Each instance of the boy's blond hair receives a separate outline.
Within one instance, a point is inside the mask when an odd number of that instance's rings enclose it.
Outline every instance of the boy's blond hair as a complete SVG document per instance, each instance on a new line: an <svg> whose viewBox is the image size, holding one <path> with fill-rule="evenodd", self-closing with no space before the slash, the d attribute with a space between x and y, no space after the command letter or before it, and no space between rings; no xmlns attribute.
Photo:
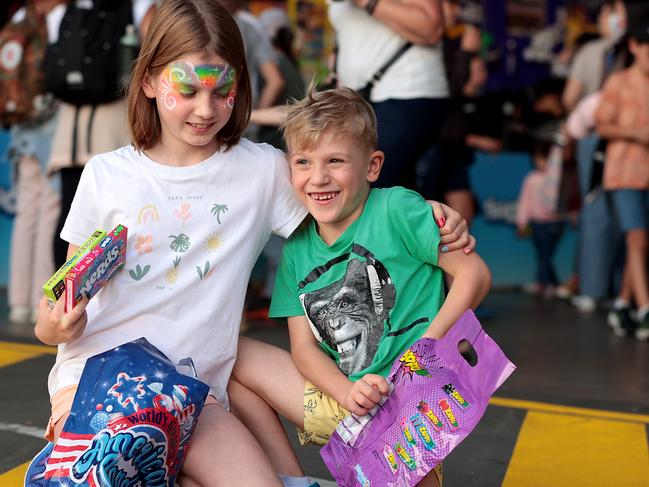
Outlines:
<svg viewBox="0 0 649 487"><path fill-rule="evenodd" d="M376 150L377 140L377 126L376 117L371 106L366 100L353 90L348 88L339 88L316 92L311 88L308 95L303 99L294 103L287 108L286 119L282 126L287 146L291 151L312 149L316 147L320 139L325 132L334 131L338 134L350 136L370 152Z"/></svg>

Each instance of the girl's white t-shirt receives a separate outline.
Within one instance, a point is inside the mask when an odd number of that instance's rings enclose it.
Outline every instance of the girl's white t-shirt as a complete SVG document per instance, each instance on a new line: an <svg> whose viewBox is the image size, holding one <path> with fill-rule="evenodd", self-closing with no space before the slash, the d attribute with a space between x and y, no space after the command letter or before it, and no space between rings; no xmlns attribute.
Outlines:
<svg viewBox="0 0 649 487"><path fill-rule="evenodd" d="M79 246L97 228L109 231L121 223L128 228L126 266L87 304L88 324L81 338L58 346L58 355L48 381L50 396L65 386L78 384L86 358L143 336L175 362L189 356L194 362L199 378L208 384L217 400L228 406L226 388L235 359L245 293L251 270L272 232L287 238L306 216L306 211L295 197L289 179L289 168L283 153L267 144L257 144L244 139L230 150L217 152L205 161L186 167L173 167L156 163L130 146L96 156L85 166L78 189L61 235L65 241Z"/></svg>

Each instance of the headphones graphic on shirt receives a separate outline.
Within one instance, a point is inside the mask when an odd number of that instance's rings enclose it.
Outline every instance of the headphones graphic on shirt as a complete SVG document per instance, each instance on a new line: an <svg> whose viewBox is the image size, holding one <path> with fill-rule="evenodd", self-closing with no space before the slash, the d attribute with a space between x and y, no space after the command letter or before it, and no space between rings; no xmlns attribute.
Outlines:
<svg viewBox="0 0 649 487"><path fill-rule="evenodd" d="M366 259L365 264L366 276L369 282L375 314L382 320L388 319L388 313L394 306L396 298L396 289L388 272L384 265L376 258L374 254L364 247L357 244L353 244L351 252L343 254L312 270L303 280L298 283L298 289L302 289L307 285L316 281L336 264L347 260L352 253L360 256Z"/></svg>
<svg viewBox="0 0 649 487"><path fill-rule="evenodd" d="M355 243L350 252L343 254L312 270L298 285L299 290L316 281L337 264L347 262L344 275L339 279L323 287L299 295L307 320L314 335L319 343L325 342L342 356L361 350L353 359L355 370L372 357L384 332L386 320L389 329L389 312L394 307L396 296L396 289L386 268L370 251ZM350 373L355 372L351 369L346 371L341 365L341 370ZM349 258L353 253L362 258Z"/></svg>

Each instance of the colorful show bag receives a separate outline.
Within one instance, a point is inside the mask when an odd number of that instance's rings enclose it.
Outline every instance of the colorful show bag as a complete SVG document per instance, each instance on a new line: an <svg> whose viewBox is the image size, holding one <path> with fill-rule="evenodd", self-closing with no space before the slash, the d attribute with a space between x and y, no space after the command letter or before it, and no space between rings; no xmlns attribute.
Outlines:
<svg viewBox="0 0 649 487"><path fill-rule="evenodd" d="M194 377L193 365L190 359L185 359L176 365L143 337L87 359L69 417L56 444L49 443L35 458L27 469L25 485L29 487L63 485L98 486L173 486L186 455L190 439L210 388Z"/></svg>
<svg viewBox="0 0 649 487"><path fill-rule="evenodd" d="M392 391L386 402L361 418L350 414L339 425L321 454L339 486L394 486L405 487L414 486L451 452L473 429L483 415L490 397L515 369L499 347L484 331L473 313L468 310L441 340L423 338L414 343L394 364L388 377Z"/></svg>

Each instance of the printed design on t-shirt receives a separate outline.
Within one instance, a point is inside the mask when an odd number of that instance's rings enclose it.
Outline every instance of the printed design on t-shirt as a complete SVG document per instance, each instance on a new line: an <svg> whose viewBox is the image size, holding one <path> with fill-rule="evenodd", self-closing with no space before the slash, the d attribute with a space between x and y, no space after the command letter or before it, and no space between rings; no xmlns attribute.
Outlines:
<svg viewBox="0 0 649 487"><path fill-rule="evenodd" d="M181 256L176 256L173 261L173 267L169 268L166 274L166 281L170 284L174 284L177 280L179 276L180 272L179 265L181 261Z"/></svg>
<svg viewBox="0 0 649 487"><path fill-rule="evenodd" d="M170 244L170 248L174 251L178 253L183 253L188 251L191 245L189 236L183 233L176 235L169 235L169 238L172 239Z"/></svg>
<svg viewBox="0 0 649 487"><path fill-rule="evenodd" d="M204 250L211 253L221 247L223 243L223 235L219 232L214 232L207 237L204 242Z"/></svg>
<svg viewBox="0 0 649 487"><path fill-rule="evenodd" d="M139 281L148 273L150 269L150 265L148 264L144 265L144 267L141 267L138 263L135 268L129 269L129 274L133 280Z"/></svg>
<svg viewBox="0 0 649 487"><path fill-rule="evenodd" d="M215 203L212 207L211 212L216 218L218 224L222 224L220 217L222 213L225 214L229 209L227 205L223 204L219 204Z"/></svg>
<svg viewBox="0 0 649 487"><path fill-rule="evenodd" d="M191 218L192 213L191 212L191 204L186 202L180 204L179 208L173 210L173 214L182 221L182 225L184 226L186 221Z"/></svg>
<svg viewBox="0 0 649 487"><path fill-rule="evenodd" d="M200 280L204 280L208 278L212 273L214 269L213 265L212 267L210 260L204 262L203 266L196 266L196 270Z"/></svg>
<svg viewBox="0 0 649 487"><path fill-rule="evenodd" d="M300 295L311 328L319 342L323 341L339 354L339 369L347 375L361 371L370 365L378 348L379 343L384 333L384 323L394 304L395 290L387 270L369 251L355 244L354 253L361 249L368 260L354 258L348 261L344 277L322 288Z"/></svg>
<svg viewBox="0 0 649 487"><path fill-rule="evenodd" d="M135 248L136 252L140 255L151 252L153 249L152 245L153 243L153 237L150 233L145 235L137 235L135 241Z"/></svg>
<svg viewBox="0 0 649 487"><path fill-rule="evenodd" d="M159 213L155 205L151 204L147 204L142 207L138 212L137 223L140 224L145 224L151 222L155 222L159 221Z"/></svg>

